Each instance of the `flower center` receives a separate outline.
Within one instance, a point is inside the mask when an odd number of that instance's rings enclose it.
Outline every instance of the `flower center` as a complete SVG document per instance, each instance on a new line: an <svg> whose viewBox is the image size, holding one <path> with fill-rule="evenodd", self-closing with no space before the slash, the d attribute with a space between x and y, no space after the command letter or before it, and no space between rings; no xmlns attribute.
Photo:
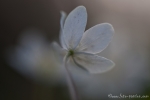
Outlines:
<svg viewBox="0 0 150 100"><path fill-rule="evenodd" d="M69 50L68 52L68 56L73 56L74 55L74 51L73 50Z"/></svg>

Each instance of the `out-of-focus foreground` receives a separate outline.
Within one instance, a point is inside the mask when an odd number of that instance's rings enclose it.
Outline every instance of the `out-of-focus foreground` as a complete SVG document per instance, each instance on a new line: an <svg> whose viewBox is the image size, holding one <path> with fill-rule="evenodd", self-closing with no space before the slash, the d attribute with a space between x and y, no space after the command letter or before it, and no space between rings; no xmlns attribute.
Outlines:
<svg viewBox="0 0 150 100"><path fill-rule="evenodd" d="M149 98L145 98L144 100L150 100L150 61L149 63L150 53L150 11L149 13L150 5L150 1L148 0L101 0L32 0L28 1L24 0L15 0L11 1L9 0L5 0L0 2L0 13L1 11L0 24L1 28L0 33L0 52L1 56L0 67L1 65L0 75L1 79L0 84L0 100L69 100L69 94L63 69L61 59L63 58L58 58L56 51L51 44L52 41L58 41L60 28L59 24L60 16L60 11L62 10L68 13L77 6L82 5L87 8L88 16L88 20L87 29L97 24L105 22L111 23L115 29L115 33L112 41L109 45L104 51L99 54L115 62L116 66L111 70L105 73L99 74L89 74L76 66L70 66L71 71L79 93L82 100L111 100L113 96L117 96L124 95L128 96L131 95L149 96ZM125 100L130 98L121 97ZM133 100L138 98L132 98Z"/></svg>

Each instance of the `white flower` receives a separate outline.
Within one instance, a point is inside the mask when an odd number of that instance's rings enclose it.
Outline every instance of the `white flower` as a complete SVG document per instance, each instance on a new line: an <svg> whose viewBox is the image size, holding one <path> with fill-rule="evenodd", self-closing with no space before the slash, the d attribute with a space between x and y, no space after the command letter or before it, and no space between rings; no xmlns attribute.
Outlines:
<svg viewBox="0 0 150 100"><path fill-rule="evenodd" d="M55 84L62 82L64 82L61 80L63 75L60 65L61 64L56 61L58 60L55 56L55 51L53 51L52 47L49 43L39 31L35 30L28 30L30 31L25 31L21 37L19 43L20 44L15 47L11 48L10 49L7 53L7 60L10 65L20 73L26 76L27 77L37 81L40 82L48 84L50 83Z"/></svg>
<svg viewBox="0 0 150 100"><path fill-rule="evenodd" d="M72 11L65 20L65 16L66 16L64 12L62 12L62 15L60 23L61 24L60 41L62 48L60 48L67 52L66 53L67 58L71 59L73 60L75 64L84 69L85 69L91 73L99 73L107 71L113 68L114 64L112 61L105 58L97 55L97 53L99 53L106 48L111 40L112 36L113 36L114 30L111 24L106 23L98 24L91 28L86 31L85 30L86 25L87 21L87 15L86 8L83 6L79 6ZM57 44L58 43L53 44L58 47L56 48L59 48Z"/></svg>

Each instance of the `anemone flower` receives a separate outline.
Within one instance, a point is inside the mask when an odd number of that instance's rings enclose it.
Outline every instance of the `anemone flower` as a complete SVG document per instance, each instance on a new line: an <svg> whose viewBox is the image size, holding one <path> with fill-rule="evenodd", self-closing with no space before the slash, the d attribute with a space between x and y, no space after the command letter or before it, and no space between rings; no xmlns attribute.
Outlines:
<svg viewBox="0 0 150 100"><path fill-rule="evenodd" d="M97 55L97 53L99 53L106 48L111 40L112 36L113 36L114 30L111 24L107 23L98 24L91 28L86 31L85 30L86 25L87 21L87 15L86 8L83 6L79 6L73 10L66 18L66 14L63 12L62 11L62 16L60 22L61 26L60 39L61 46L60 48L56 42L53 44L58 47L57 48L61 49L59 51L65 52L64 60L64 67L65 67L68 79L68 83L72 97L73 100L78 100L78 96L76 90L75 91L75 86L69 70L67 64L68 61L72 59L76 65L90 72L91 73L99 73L107 71L113 68L114 64L111 60L105 58Z"/></svg>

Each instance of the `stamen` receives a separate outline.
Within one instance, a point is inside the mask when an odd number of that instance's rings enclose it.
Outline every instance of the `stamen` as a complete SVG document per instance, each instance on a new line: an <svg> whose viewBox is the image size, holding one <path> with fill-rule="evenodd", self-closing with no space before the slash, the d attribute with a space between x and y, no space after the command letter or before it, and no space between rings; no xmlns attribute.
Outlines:
<svg viewBox="0 0 150 100"><path fill-rule="evenodd" d="M68 52L68 56L73 56L74 55L74 51L73 50L69 50Z"/></svg>

